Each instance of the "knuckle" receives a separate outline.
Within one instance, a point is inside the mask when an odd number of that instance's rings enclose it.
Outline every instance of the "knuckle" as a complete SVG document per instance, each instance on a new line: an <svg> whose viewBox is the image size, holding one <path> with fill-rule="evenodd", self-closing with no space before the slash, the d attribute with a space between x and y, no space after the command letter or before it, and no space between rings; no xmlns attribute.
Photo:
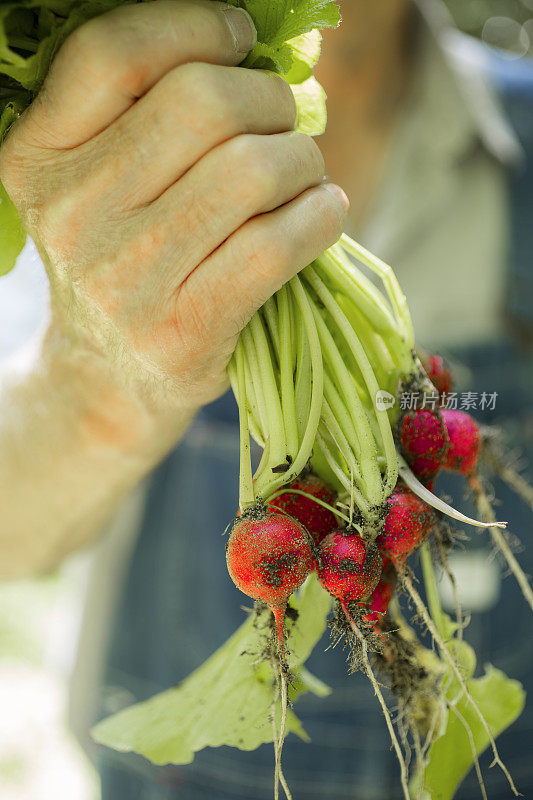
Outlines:
<svg viewBox="0 0 533 800"><path fill-rule="evenodd" d="M134 32L127 27L119 25L114 17L116 10L89 20L73 31L63 44L57 56L57 63L72 74L92 83L97 82L112 86L118 86L125 89L135 96L139 94L139 90L149 66L137 57L139 49L135 47Z"/></svg>
<svg viewBox="0 0 533 800"><path fill-rule="evenodd" d="M173 107L180 111L181 118L193 133L203 136L212 133L214 124L223 136L225 132L231 132L235 125L235 111L230 94L219 68L213 65L197 62L190 62L174 69L167 77L163 91L169 94ZM186 114L182 115L185 108Z"/></svg>
<svg viewBox="0 0 533 800"><path fill-rule="evenodd" d="M254 210L272 199L278 193L280 178L272 157L272 152L259 137L246 134L235 138L228 144L227 163L228 178L233 181L239 202Z"/></svg>
<svg viewBox="0 0 533 800"><path fill-rule="evenodd" d="M86 22L74 30L68 37L63 44L58 55L58 60L74 61L75 60L84 63L100 61L104 57L108 57L107 48L103 48L101 44L105 44L105 37L101 23L95 18Z"/></svg>

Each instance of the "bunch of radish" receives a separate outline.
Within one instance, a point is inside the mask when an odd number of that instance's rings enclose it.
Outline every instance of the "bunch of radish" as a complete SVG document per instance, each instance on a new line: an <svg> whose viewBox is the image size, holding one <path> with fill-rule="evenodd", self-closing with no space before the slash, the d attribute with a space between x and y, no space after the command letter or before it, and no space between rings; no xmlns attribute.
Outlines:
<svg viewBox="0 0 533 800"><path fill-rule="evenodd" d="M498 754L493 735L466 684L463 665L459 663L460 639L450 640L450 628L440 607L429 543L430 536L444 568L447 564L441 529L443 516L478 527L487 527L533 609L533 592L495 518L478 469L480 456L533 507L533 489L502 459L474 420L465 412L446 407L453 376L440 356L418 352L408 306L392 269L346 235L281 289L253 316L241 335L227 371L239 406L241 456L239 510L227 540L227 566L235 585L249 597L271 608L272 634L269 653L281 699L282 719L278 735L274 718L276 764L274 797L278 799L280 782L289 800L291 794L280 767L291 676L284 622L291 596L314 572L335 606L332 630L348 638L357 664L365 670L380 704L400 764L403 795L409 800L408 770L401 746L411 736L419 773L425 771L420 739L440 727L443 707L448 710L443 675L454 682L479 717L494 756L516 794L514 785ZM311 74L320 54L320 28L338 26L341 14L334 0L227 0L249 11L257 28L257 44L241 66L269 68L284 75L293 88L303 132L315 135L324 130L326 116L323 95ZM44 80L53 54L73 28L94 16L131 0L107 0L97 3L62 0L60 14L50 13L51 0L31 0L32 15L13 2L0 19L0 83L0 140L32 100ZM461 473L474 495L482 522L469 518L437 496L440 471ZM440 657L429 658L401 616L398 593L406 593L437 646ZM8 202L0 203L10 222L2 229L17 245L0 248L0 275L13 267L23 231ZM397 727L407 720L398 737L373 667L381 669L398 695ZM404 387L420 395L437 395L437 407L403 412L398 401ZM419 554L429 611L414 585L410 567ZM250 434L264 451L256 474L251 473ZM384 396L397 400L384 408L378 399ZM455 621L462 634L460 607Z"/></svg>
<svg viewBox="0 0 533 800"><path fill-rule="evenodd" d="M238 589L272 609L284 715L287 708L287 665L284 617L291 593L314 571L335 602L334 629L348 635L381 705L401 767L403 795L409 797L406 762L381 690L372 668L372 648L382 639L388 671L408 670L402 681L411 688L403 701L409 715L416 675L426 674L413 658L397 659L399 637L394 648L386 643L395 624L387 619L398 588L409 594L438 644L443 658L462 680L460 670L413 583L408 559L420 550L425 567L424 578L431 581L432 561L427 541L434 530L437 543L444 515L477 527L488 527L533 606L529 585L500 529L506 525L495 521L476 469L482 442L480 427L467 413L444 406L452 384L451 372L438 355L419 359L415 349L413 329L405 298L391 269L345 235L340 242L296 276L258 311L241 335L228 371L239 407L241 451L239 514L228 537L227 556L228 570ZM451 506L433 491L440 471L452 471L463 475L475 493L482 520L472 519ZM385 391L398 400L404 387L420 395L441 396L437 407L402 411L398 401L385 410L377 400ZM251 475L250 434L264 450L257 472ZM276 747L277 775L284 728ZM382 280L378 287L369 276Z"/></svg>

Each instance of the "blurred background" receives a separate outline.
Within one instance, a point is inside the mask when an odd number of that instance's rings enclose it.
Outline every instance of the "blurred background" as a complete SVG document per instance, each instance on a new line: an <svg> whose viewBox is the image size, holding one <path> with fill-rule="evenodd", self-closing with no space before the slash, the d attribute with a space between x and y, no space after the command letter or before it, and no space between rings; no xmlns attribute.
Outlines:
<svg viewBox="0 0 533 800"><path fill-rule="evenodd" d="M509 57L519 57L533 54L533 0L445 0L458 28L469 34L480 38L489 45L505 50Z"/></svg>
<svg viewBox="0 0 533 800"><path fill-rule="evenodd" d="M44 800L64 798L71 800L98 800L98 782L92 768L69 732L66 717L68 686L76 651L88 572L93 553L87 552L72 557L57 573L35 580L0 584L0 800ZM503 51L509 59L533 57L533 0L445 0L458 28ZM10 315L14 314L13 293L24 295L28 314L26 322L17 319L17 329L26 326L26 333L40 321L27 302L28 295L34 295L37 309L40 294L46 291L35 251L30 243L22 255L18 267L10 276L0 279L0 358L7 358L18 343L11 338ZM1 299L10 296L9 304Z"/></svg>

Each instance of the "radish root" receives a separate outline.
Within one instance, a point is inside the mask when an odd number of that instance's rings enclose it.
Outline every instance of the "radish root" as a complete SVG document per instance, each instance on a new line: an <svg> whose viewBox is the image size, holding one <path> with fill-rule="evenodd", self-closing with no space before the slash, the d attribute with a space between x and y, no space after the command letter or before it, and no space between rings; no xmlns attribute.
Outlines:
<svg viewBox="0 0 533 800"><path fill-rule="evenodd" d="M533 591L528 579L514 555L503 533L496 527L494 526L489 528L494 543L505 559L511 571L514 575L519 585L523 595L526 601L533 611ZM477 507L481 516L488 522L493 522L495 517L491 502L478 479L471 478L470 483L474 496Z"/></svg>
<svg viewBox="0 0 533 800"><path fill-rule="evenodd" d="M475 710L489 739L493 754L493 761L491 765L497 764L504 774L515 796L520 795L507 768L501 759L492 733L478 705L470 693L464 677L456 661L451 655L428 612L424 602L415 588L409 575L404 571L401 576L403 584L414 603L417 611L437 645L444 659L448 663L456 677L467 699Z"/></svg>
<svg viewBox="0 0 533 800"><path fill-rule="evenodd" d="M271 663L276 680L276 690L274 694L273 701L272 723L273 725L273 738L275 753L274 798L274 800L279 800L279 783L283 787L287 800L293 800L291 792L284 775L281 760L282 751L285 737L287 713L287 708L288 704L287 699L288 689L285 677L283 664L278 664L275 658L272 656ZM276 714L277 702L279 696L281 699L281 716L279 736L278 735Z"/></svg>
<svg viewBox="0 0 533 800"><path fill-rule="evenodd" d="M528 482L516 469L506 462L504 458L496 452L494 447L487 442L483 450L483 457L489 468L494 471L503 482L510 488L533 510L533 487Z"/></svg>
<svg viewBox="0 0 533 800"><path fill-rule="evenodd" d="M356 624L351 615L345 601L339 601L349 624L358 641L361 643L363 662L365 670L380 704L383 712L392 743L400 765L401 777L401 784L405 800L411 800L408 784L408 776L406 763L397 737L395 732L390 714L386 704L378 682L373 672L368 656L368 648L365 638Z"/></svg>

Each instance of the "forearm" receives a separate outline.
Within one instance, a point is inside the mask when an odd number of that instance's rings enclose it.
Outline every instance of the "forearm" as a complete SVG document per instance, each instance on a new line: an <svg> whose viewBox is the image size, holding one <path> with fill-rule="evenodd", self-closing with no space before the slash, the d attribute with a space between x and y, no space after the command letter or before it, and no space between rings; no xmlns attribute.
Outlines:
<svg viewBox="0 0 533 800"><path fill-rule="evenodd" d="M66 346L51 345L47 336L27 364L2 376L0 387L0 484L1 488L0 577L14 577L44 572L55 566L68 553L82 546L96 536L121 499L165 454L181 436L193 417L194 410L174 408L155 414L146 402L130 389L126 390L94 354L76 353Z"/></svg>

